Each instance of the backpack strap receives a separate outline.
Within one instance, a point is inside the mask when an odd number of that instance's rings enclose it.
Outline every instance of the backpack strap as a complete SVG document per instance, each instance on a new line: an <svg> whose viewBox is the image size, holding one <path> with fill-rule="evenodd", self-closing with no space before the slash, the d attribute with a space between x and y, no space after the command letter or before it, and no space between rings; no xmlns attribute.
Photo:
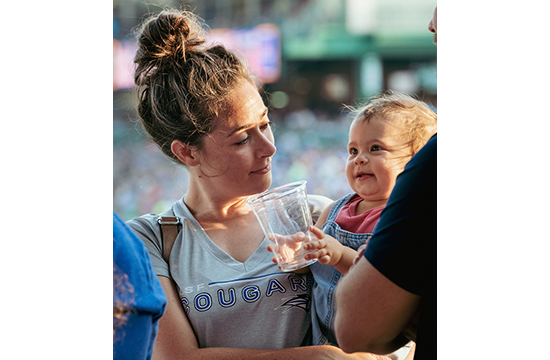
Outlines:
<svg viewBox="0 0 550 360"><path fill-rule="evenodd" d="M161 228L161 232L163 247L163 259L169 264L169 256L177 236L179 232L181 227L181 223L179 218L174 213L173 208L161 214L158 218L157 221Z"/></svg>

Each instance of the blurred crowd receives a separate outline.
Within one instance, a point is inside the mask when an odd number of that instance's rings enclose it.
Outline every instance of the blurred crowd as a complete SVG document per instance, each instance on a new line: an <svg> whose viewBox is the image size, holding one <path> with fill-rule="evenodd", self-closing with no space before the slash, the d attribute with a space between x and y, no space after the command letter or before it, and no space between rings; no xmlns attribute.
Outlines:
<svg viewBox="0 0 550 360"><path fill-rule="evenodd" d="M249 2L222 0L166 0L165 5L190 5L204 19L211 29L251 29L261 24L275 24L280 31L281 80L263 84L265 92L271 94L270 111L277 151L273 159L273 187L297 180L308 180L307 192L337 199L351 191L347 183L344 171L349 124L350 120L344 111L339 111L343 103L350 105L356 101L388 88L417 94L429 103L437 104L436 59L436 51L426 27L426 20L434 9L430 0L415 0L414 5L404 0L377 0L370 5L376 4L376 25L368 29L353 27L357 20L361 25L370 20L361 17L353 18L357 11L345 11L349 8L358 8L364 2L324 0L308 1L296 0L280 1L266 0ZM161 8L136 0L116 0L113 5L114 182L114 209L124 221L147 212L161 212L185 193L188 185L188 175L185 168L168 160L153 143L147 140L137 120L133 73L133 60L136 50L136 44L130 33L144 14L157 11ZM377 36L387 40L388 30L395 42L393 52L386 53L388 44L382 49L375 48ZM304 44L313 44L323 51L312 54L303 51ZM403 46L399 41L406 43L415 42L416 46Z"/></svg>
<svg viewBox="0 0 550 360"><path fill-rule="evenodd" d="M273 159L272 173L273 177L272 187L299 180L307 180L307 193L324 195L335 200L351 191L345 176L345 163L349 124L349 120L345 113L336 118L304 109L288 113L284 117L272 116L271 120L274 124L274 134L277 151ZM114 191L113 204L114 210L124 220L150 212L160 213L185 194L188 184L188 176L186 168L167 159L155 145L147 139L137 120L129 120L115 116L113 129L114 141L113 147L114 155Z"/></svg>

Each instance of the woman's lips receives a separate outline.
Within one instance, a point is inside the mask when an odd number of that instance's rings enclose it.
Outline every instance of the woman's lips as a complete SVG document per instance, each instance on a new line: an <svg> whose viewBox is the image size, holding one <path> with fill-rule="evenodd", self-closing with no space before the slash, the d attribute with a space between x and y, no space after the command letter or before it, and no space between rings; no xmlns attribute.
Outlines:
<svg viewBox="0 0 550 360"><path fill-rule="evenodd" d="M250 174L258 174L262 175L270 172L271 168L271 164L266 164L268 165L258 170L250 172L252 173Z"/></svg>

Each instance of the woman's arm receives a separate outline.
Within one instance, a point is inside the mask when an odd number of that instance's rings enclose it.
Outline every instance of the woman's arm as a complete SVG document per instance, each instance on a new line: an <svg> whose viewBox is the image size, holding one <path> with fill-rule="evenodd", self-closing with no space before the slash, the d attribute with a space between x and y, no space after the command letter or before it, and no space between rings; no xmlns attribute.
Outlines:
<svg viewBox="0 0 550 360"><path fill-rule="evenodd" d="M222 359L253 359L257 360L278 359L321 359L366 360L385 359L372 354L363 353L345 354L341 349L331 346L312 346L274 350L231 348L199 348L194 332L185 314L174 284L172 280L163 276L158 276L168 300L166 311L159 322L158 332L153 353L153 360L161 360Z"/></svg>

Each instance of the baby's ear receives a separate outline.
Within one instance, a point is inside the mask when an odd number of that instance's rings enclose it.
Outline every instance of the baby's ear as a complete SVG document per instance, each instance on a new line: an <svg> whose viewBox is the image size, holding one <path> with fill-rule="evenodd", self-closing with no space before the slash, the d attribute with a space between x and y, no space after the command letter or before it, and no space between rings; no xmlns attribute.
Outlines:
<svg viewBox="0 0 550 360"><path fill-rule="evenodd" d="M183 163L187 165L192 167L198 165L198 160L196 156L196 147L185 144L179 140L174 140L171 145L171 150L176 157Z"/></svg>

